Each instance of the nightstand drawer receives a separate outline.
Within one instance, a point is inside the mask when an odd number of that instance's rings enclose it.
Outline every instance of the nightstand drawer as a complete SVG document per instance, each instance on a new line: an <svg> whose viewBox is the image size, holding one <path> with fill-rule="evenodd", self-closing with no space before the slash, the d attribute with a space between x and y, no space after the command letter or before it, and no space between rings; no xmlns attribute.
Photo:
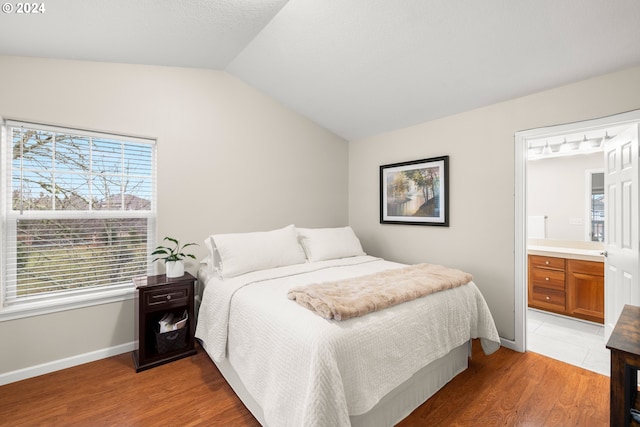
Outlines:
<svg viewBox="0 0 640 427"><path fill-rule="evenodd" d="M156 308L171 305L181 304L180 305L188 303L189 295L189 287L182 287L177 289L165 290L167 289L152 291L148 291L144 292L144 303L146 308Z"/></svg>

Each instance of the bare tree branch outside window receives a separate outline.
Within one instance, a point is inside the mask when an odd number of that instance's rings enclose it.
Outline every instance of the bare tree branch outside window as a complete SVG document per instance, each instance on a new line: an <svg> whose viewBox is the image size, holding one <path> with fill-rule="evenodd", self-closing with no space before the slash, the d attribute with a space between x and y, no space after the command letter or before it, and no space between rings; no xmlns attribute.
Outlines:
<svg viewBox="0 0 640 427"><path fill-rule="evenodd" d="M131 277L146 273L147 260L148 220L146 213L151 212L153 188L153 145L114 138L11 126L11 209L16 212L31 212L30 216L16 218L15 262L13 271L17 282L15 295L9 295L9 299L60 292L64 290L103 287L118 283L130 282Z"/></svg>

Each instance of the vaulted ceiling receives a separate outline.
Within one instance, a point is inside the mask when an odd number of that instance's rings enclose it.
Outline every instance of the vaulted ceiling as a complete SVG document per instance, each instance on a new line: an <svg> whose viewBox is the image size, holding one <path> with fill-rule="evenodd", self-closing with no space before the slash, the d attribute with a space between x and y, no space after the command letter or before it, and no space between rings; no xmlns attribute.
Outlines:
<svg viewBox="0 0 640 427"><path fill-rule="evenodd" d="M513 98L640 64L640 0L631 0L265 0L44 0L44 13L17 14L17 2L5 3L0 18L0 55L10 55L205 68L227 71L347 140L358 139Z"/></svg>

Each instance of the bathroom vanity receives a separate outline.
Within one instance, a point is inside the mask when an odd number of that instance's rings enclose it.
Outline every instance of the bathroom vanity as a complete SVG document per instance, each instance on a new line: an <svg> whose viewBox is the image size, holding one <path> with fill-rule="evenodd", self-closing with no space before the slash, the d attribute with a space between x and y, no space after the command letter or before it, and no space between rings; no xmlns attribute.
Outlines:
<svg viewBox="0 0 640 427"><path fill-rule="evenodd" d="M528 245L528 303L529 307L603 324L604 320L604 257L600 249L562 246Z"/></svg>

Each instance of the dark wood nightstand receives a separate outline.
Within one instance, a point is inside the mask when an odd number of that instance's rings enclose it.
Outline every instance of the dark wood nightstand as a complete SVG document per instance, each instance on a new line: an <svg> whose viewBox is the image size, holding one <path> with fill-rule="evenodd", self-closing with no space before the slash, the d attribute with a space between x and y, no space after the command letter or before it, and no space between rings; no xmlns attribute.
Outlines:
<svg viewBox="0 0 640 427"><path fill-rule="evenodd" d="M135 307L135 339L138 347L133 353L133 358L136 370L138 372L185 357L198 353L195 347L194 289L195 277L186 272L182 277L174 278L168 278L164 275L137 277L133 281L138 291ZM183 315L186 310L188 318L184 330L180 330L159 334L158 323L165 314L170 313L178 317Z"/></svg>
<svg viewBox="0 0 640 427"><path fill-rule="evenodd" d="M611 351L610 400L610 426L620 426L639 425L632 420L631 409L638 410L635 406L638 390L638 373L640 369L640 307L625 305L606 346Z"/></svg>

